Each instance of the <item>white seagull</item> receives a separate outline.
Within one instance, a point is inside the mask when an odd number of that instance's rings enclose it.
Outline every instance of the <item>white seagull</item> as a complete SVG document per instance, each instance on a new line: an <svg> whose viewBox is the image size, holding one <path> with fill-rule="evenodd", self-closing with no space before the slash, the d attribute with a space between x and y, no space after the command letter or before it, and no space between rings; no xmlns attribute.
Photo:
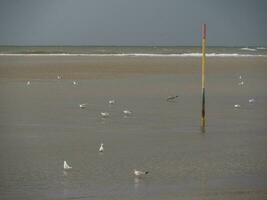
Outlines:
<svg viewBox="0 0 267 200"><path fill-rule="evenodd" d="M61 79L61 76L58 75L57 78L58 80Z"/></svg>
<svg viewBox="0 0 267 200"><path fill-rule="evenodd" d="M79 106L81 109L86 108L87 103L86 105L86 103L82 104L79 104Z"/></svg>
<svg viewBox="0 0 267 200"><path fill-rule="evenodd" d="M235 104L234 106L235 108L239 108L242 107L238 104Z"/></svg>
<svg viewBox="0 0 267 200"><path fill-rule="evenodd" d="M103 118L109 117L111 115L107 112L102 112L100 113Z"/></svg>
<svg viewBox="0 0 267 200"><path fill-rule="evenodd" d="M101 143L99 150L99 152L104 152L104 148L103 145L105 144Z"/></svg>
<svg viewBox="0 0 267 200"><path fill-rule="evenodd" d="M240 81L242 78L241 74L239 77Z"/></svg>
<svg viewBox="0 0 267 200"><path fill-rule="evenodd" d="M239 86L244 85L244 81L242 81L238 83Z"/></svg>
<svg viewBox="0 0 267 200"><path fill-rule="evenodd" d="M123 110L123 113L126 115L131 115L133 113L131 111L127 110Z"/></svg>
<svg viewBox="0 0 267 200"><path fill-rule="evenodd" d="M110 104L114 104L115 102L115 100L109 100L108 104L109 103Z"/></svg>
<svg viewBox="0 0 267 200"><path fill-rule="evenodd" d="M252 97L250 100L249 98L249 103L254 103L255 101L254 97L253 99Z"/></svg>
<svg viewBox="0 0 267 200"><path fill-rule="evenodd" d="M30 81L27 81L27 86L28 86L32 83Z"/></svg>
<svg viewBox="0 0 267 200"><path fill-rule="evenodd" d="M149 173L148 171L141 171L134 169L134 175L138 177L141 177L139 176L145 175Z"/></svg>
<svg viewBox="0 0 267 200"><path fill-rule="evenodd" d="M73 81L73 85L77 85L79 83L77 81Z"/></svg>
<svg viewBox="0 0 267 200"><path fill-rule="evenodd" d="M72 169L72 167L68 165L66 161L65 160L63 166L64 170Z"/></svg>

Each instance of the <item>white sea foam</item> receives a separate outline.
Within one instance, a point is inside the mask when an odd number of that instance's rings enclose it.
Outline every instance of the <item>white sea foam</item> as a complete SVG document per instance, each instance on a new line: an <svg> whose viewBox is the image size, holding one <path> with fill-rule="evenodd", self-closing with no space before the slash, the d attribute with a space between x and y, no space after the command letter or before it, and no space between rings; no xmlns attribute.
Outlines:
<svg viewBox="0 0 267 200"><path fill-rule="evenodd" d="M256 49L245 47L246 48L241 48L241 50L248 51L258 51Z"/></svg>
<svg viewBox="0 0 267 200"><path fill-rule="evenodd" d="M263 47L258 47L255 49L262 50L266 50L267 48Z"/></svg>
<svg viewBox="0 0 267 200"><path fill-rule="evenodd" d="M26 56L24 57L31 56L78 56L105 57L151 57L201 57L202 55L202 53L190 53L170 54L153 54L135 53L115 54L75 54L62 53L58 54L0 54L0 56ZM249 54L229 53L207 53L206 56L209 57L267 57L267 55L256 54L256 55Z"/></svg>

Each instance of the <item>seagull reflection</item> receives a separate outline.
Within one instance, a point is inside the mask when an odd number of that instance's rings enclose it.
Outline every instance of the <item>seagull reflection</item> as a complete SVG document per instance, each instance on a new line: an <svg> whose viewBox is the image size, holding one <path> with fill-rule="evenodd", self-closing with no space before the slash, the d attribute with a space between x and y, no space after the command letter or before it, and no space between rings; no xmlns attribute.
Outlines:
<svg viewBox="0 0 267 200"><path fill-rule="evenodd" d="M141 180L140 179L139 177L135 177L134 180L134 185L135 189L138 189L140 185Z"/></svg>
<svg viewBox="0 0 267 200"><path fill-rule="evenodd" d="M64 170L63 173L64 176L68 176L68 172Z"/></svg>

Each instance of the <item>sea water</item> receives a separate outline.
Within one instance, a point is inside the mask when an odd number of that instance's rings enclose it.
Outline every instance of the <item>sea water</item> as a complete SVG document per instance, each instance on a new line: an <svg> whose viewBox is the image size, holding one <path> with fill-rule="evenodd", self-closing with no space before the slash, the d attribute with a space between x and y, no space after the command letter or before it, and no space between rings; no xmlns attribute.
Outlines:
<svg viewBox="0 0 267 200"><path fill-rule="evenodd" d="M26 46L0 46L0 55L14 55L12 54L21 55L60 55L65 56L69 55L94 56L152 56L189 56L193 57L197 56L201 56L201 48L197 46L188 47L188 46L182 47L184 46L149 46L151 47L143 46L80 46ZM207 56L235 57L238 56L267 56L267 48L262 46L257 47L208 47L207 52Z"/></svg>

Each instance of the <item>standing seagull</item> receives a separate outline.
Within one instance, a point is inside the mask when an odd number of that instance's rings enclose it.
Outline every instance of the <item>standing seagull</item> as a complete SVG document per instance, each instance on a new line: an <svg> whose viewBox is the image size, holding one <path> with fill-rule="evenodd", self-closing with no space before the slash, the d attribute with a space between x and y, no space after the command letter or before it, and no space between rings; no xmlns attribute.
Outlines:
<svg viewBox="0 0 267 200"><path fill-rule="evenodd" d="M139 176L145 175L149 173L148 171L141 171L134 169L134 175L137 177L141 177Z"/></svg>
<svg viewBox="0 0 267 200"><path fill-rule="evenodd" d="M249 98L249 103L254 103L255 101L254 97L253 99L252 97L250 100Z"/></svg>
<svg viewBox="0 0 267 200"><path fill-rule="evenodd" d="M65 160L63 166L64 170L72 169L72 167L68 165L66 161Z"/></svg>
<svg viewBox="0 0 267 200"><path fill-rule="evenodd" d="M86 103L82 104L79 104L79 106L81 109L86 108L87 103L86 105Z"/></svg>
<svg viewBox="0 0 267 200"><path fill-rule="evenodd" d="M104 148L103 145L105 144L101 143L99 150L99 152L104 152Z"/></svg>
<svg viewBox="0 0 267 200"><path fill-rule="evenodd" d="M124 110L123 113L126 115L131 115L132 113L132 112L128 110Z"/></svg>
<svg viewBox="0 0 267 200"><path fill-rule="evenodd" d="M31 84L30 81L27 81L27 86L29 86Z"/></svg>
<svg viewBox="0 0 267 200"><path fill-rule="evenodd" d="M102 118L105 118L110 116L111 115L107 112L102 112L100 113Z"/></svg>
<svg viewBox="0 0 267 200"><path fill-rule="evenodd" d="M235 104L234 107L236 108L240 108L241 107L240 104Z"/></svg>
<svg viewBox="0 0 267 200"><path fill-rule="evenodd" d="M115 100L109 100L109 104L114 104L115 102Z"/></svg>
<svg viewBox="0 0 267 200"><path fill-rule="evenodd" d="M73 85L77 85L79 83L77 81L73 81Z"/></svg>
<svg viewBox="0 0 267 200"><path fill-rule="evenodd" d="M242 81L237 84L240 86L244 85L244 81Z"/></svg>

